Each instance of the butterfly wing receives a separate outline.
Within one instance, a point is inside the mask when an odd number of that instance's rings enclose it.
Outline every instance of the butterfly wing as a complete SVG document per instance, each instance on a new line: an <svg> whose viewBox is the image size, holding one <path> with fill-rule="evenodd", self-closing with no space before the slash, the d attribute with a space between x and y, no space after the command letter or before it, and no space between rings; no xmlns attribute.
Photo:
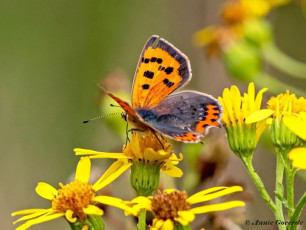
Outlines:
<svg viewBox="0 0 306 230"><path fill-rule="evenodd" d="M143 49L140 57L134 79L132 93L132 106L136 109L143 108L152 109L161 103L170 93L186 84L191 78L191 68L187 56L177 49L170 43L162 38L158 39L158 36L154 35L148 40Z"/></svg>
<svg viewBox="0 0 306 230"><path fill-rule="evenodd" d="M219 127L222 114L222 108L218 100L209 95L194 91L183 91L181 92L170 95L159 104L159 105L152 109L136 109L136 113L149 125L154 129L163 134L177 140L190 143L195 142L199 142L201 137L205 135L210 127Z"/></svg>

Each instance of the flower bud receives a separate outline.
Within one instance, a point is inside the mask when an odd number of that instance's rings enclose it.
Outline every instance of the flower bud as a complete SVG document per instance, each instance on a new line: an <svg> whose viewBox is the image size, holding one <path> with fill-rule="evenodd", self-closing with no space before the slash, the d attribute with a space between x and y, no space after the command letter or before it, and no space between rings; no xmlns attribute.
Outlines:
<svg viewBox="0 0 306 230"><path fill-rule="evenodd" d="M249 44L243 40L234 42L227 45L224 49L223 62L226 70L229 75L240 80L245 81L251 81L261 70L261 63L260 54L258 50L253 46Z"/></svg>

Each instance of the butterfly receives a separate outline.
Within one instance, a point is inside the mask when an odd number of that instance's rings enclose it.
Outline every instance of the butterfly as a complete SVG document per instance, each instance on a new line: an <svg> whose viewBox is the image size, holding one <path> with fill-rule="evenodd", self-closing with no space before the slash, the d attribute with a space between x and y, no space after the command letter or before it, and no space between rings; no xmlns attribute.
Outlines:
<svg viewBox="0 0 306 230"><path fill-rule="evenodd" d="M125 112L126 119L128 123L135 127L135 129L143 131L150 130L154 132L156 131L161 134L176 140L188 143L196 143L201 141L200 138L204 136L211 127L220 127L220 121L222 114L222 108L218 100L210 95L191 90L174 93L172 92L187 84L192 78L190 62L186 55L184 54L167 41L154 34L147 42L142 50L135 74L133 83L131 105L110 93L105 92L118 103Z"/></svg>

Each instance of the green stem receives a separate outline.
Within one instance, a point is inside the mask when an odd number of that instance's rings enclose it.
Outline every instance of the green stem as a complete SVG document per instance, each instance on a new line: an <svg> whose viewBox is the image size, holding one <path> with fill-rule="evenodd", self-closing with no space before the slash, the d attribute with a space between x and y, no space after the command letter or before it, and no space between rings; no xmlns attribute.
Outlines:
<svg viewBox="0 0 306 230"><path fill-rule="evenodd" d="M274 43L270 43L265 46L264 47L263 51L264 59L273 66L283 72L293 77L297 78L306 79L306 64L295 59L285 54L285 53L278 49L278 48Z"/></svg>
<svg viewBox="0 0 306 230"><path fill-rule="evenodd" d="M279 153L277 153L276 172L276 179L275 190L276 194L275 199L276 210L275 211L275 216L277 220L284 221L283 208L283 200L280 199L284 197L283 179L284 171L284 165L281 154ZM280 225L279 228L280 229L285 229L285 226Z"/></svg>
<svg viewBox="0 0 306 230"><path fill-rule="evenodd" d="M146 210L144 209L143 208L140 212L138 221L137 228L139 230L146 230Z"/></svg>
<svg viewBox="0 0 306 230"><path fill-rule="evenodd" d="M273 212L274 214L276 210L276 207L274 203L267 192L261 179L257 173L255 171L252 164L252 156L251 154L247 154L246 153L247 157L242 156L241 159L245 166L252 179L260 193L260 194L263 199Z"/></svg>
<svg viewBox="0 0 306 230"><path fill-rule="evenodd" d="M299 220L299 218L304 206L306 203L306 192L305 192L299 201L294 211L290 220L292 222L298 222ZM294 230L296 229L298 224L293 224L295 225L290 225L288 226L288 230Z"/></svg>
<svg viewBox="0 0 306 230"><path fill-rule="evenodd" d="M260 88L267 88L265 87L269 86L269 91L270 91L275 94L283 93L287 90L291 91L289 92L293 92L298 96L304 96L306 95L305 91L302 90L294 87L283 82L265 73L261 73L257 75L256 76L253 80L256 85Z"/></svg>
<svg viewBox="0 0 306 230"><path fill-rule="evenodd" d="M286 168L286 188L287 192L288 210L288 214L290 220L292 216L294 211L294 184L295 170L290 168Z"/></svg>

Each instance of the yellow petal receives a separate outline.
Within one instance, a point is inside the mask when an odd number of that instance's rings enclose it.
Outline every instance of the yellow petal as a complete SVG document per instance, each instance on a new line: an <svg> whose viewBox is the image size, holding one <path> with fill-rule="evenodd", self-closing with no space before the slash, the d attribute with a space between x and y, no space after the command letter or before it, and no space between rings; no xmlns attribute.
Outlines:
<svg viewBox="0 0 306 230"><path fill-rule="evenodd" d="M71 223L75 223L77 219L76 217L73 217L74 214L72 210L68 210L65 212L65 216L67 220Z"/></svg>
<svg viewBox="0 0 306 230"><path fill-rule="evenodd" d="M289 155L289 159L293 160L292 161L292 166L296 168L300 168L301 169L306 170L306 148L305 148L299 147L301 148L295 148L290 151Z"/></svg>
<svg viewBox="0 0 306 230"><path fill-rule="evenodd" d="M283 117L283 121L286 126L294 133L299 137L303 139L304 140L306 140L306 121L303 120L299 117L292 115L287 115Z"/></svg>
<svg viewBox="0 0 306 230"><path fill-rule="evenodd" d="M261 121L257 122L256 126L256 130L257 142L258 142L262 134L265 129L267 124L266 121L262 120L264 121Z"/></svg>
<svg viewBox="0 0 306 230"><path fill-rule="evenodd" d="M172 177L181 177L183 174L182 170L177 167L172 165L171 167L170 165L170 167L165 164L162 168L161 171L165 174Z"/></svg>
<svg viewBox="0 0 306 230"><path fill-rule="evenodd" d="M174 228L174 224L172 220L168 219L165 221L164 222L161 228L159 229L164 230L173 230Z"/></svg>
<svg viewBox="0 0 306 230"><path fill-rule="evenodd" d="M238 186L231 186L233 187L228 187L222 190L221 190L207 194L203 195L205 196L189 197L187 200L188 202L192 204L207 201L212 200L217 198L223 196L236 192L241 191L243 191L242 187Z"/></svg>
<svg viewBox="0 0 306 230"><path fill-rule="evenodd" d="M58 192L55 188L48 184L43 182L39 182L35 190L37 194L46 199L50 200L54 199L54 198L58 193Z"/></svg>
<svg viewBox="0 0 306 230"><path fill-rule="evenodd" d="M254 110L260 110L262 101L263 93L267 91L268 89L269 88L264 88L260 90L257 95L255 101L255 106Z"/></svg>
<svg viewBox="0 0 306 230"><path fill-rule="evenodd" d="M132 208L125 204L125 202L118 198L116 198L108 196L95 196L93 200L100 203L108 205L122 209L135 214L136 215L135 211Z"/></svg>
<svg viewBox="0 0 306 230"><path fill-rule="evenodd" d="M185 226L192 222L193 221L195 217L194 213L193 213L190 211L178 211L178 216L180 217L173 219L178 222L182 225Z"/></svg>
<svg viewBox="0 0 306 230"><path fill-rule="evenodd" d="M250 111L254 111L254 109L255 103L254 105L255 99L255 87L253 82L251 82L248 87L248 100Z"/></svg>
<svg viewBox="0 0 306 230"><path fill-rule="evenodd" d="M89 180L91 167L91 163L89 157L82 157L79 162L77 166L75 178L75 180L77 180L81 182L88 183Z"/></svg>
<svg viewBox="0 0 306 230"><path fill-rule="evenodd" d="M115 153L101 152L92 150L77 148L75 148L74 151L76 155L86 155L90 157L91 159L98 158L104 158L117 159L121 159L130 158L128 157L122 153Z"/></svg>
<svg viewBox="0 0 306 230"><path fill-rule="evenodd" d="M34 225L48 221L61 217L65 215L64 213L54 213L56 214L46 215L42 216L32 220L27 221L26 223L22 225L15 229L18 230L25 230Z"/></svg>
<svg viewBox="0 0 306 230"><path fill-rule="evenodd" d="M121 160L117 160L117 161L113 163L101 177L93 186L94 191L97 191L101 189L113 181L117 178L131 166L133 164Z"/></svg>
<svg viewBox="0 0 306 230"><path fill-rule="evenodd" d="M154 218L153 221L153 226L152 227L157 230L159 230L163 225L165 221L162 219ZM151 227L150 230L152 229Z"/></svg>
<svg viewBox="0 0 306 230"><path fill-rule="evenodd" d="M236 87L235 85L230 88L232 104L233 104L234 113L237 119L241 122L242 122L240 118L241 118L240 113L241 115L241 104L242 100L241 98L241 94L237 86Z"/></svg>
<svg viewBox="0 0 306 230"><path fill-rule="evenodd" d="M248 116L246 118L245 122L248 124L254 123L260 121L261 121L271 116L274 112L273 110L265 109L261 109L263 110L259 110L252 113Z"/></svg>
<svg viewBox="0 0 306 230"><path fill-rule="evenodd" d="M39 216L53 214L51 213L55 213L56 212L52 209L41 209L43 210L39 210L36 212L32 212L31 214L27 214L27 215L20 218L13 223L14 224L18 222L28 220L39 217ZM28 211L26 210L25 210L13 213L12 216L19 215L25 215L26 212L22 212L24 211Z"/></svg>
<svg viewBox="0 0 306 230"><path fill-rule="evenodd" d="M47 212L48 210L52 210L50 209L25 209L27 210L23 210L17 211L11 214L11 216L23 215L27 215L39 212Z"/></svg>
<svg viewBox="0 0 306 230"><path fill-rule="evenodd" d="M146 197L142 196L139 196L135 198L130 202L133 203L138 203L149 204L147 205L151 204L151 200Z"/></svg>
<svg viewBox="0 0 306 230"><path fill-rule="evenodd" d="M83 212L87 214L88 215L95 215L102 216L104 213L105 212L96 206L92 205L89 205L85 208L83 208Z"/></svg>
<svg viewBox="0 0 306 230"><path fill-rule="evenodd" d="M194 213L195 214L201 214L211 212L220 211L230 209L236 207L241 207L245 206L245 203L241 201L229 201L231 202L227 202L218 204L206 205L201 207L193 208L190 211Z"/></svg>
<svg viewBox="0 0 306 230"><path fill-rule="evenodd" d="M203 196L209 193L212 193L217 191L222 190L228 187L222 186L217 186L219 187L215 187L204 190L194 194L187 199L187 201L191 204L195 203L195 202L198 198Z"/></svg>

